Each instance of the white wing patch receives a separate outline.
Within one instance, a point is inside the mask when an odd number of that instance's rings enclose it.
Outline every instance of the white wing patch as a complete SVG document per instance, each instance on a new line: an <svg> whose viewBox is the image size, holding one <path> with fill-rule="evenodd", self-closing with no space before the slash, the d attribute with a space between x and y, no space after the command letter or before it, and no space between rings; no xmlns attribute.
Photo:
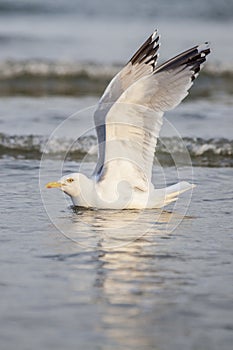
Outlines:
<svg viewBox="0 0 233 350"><path fill-rule="evenodd" d="M111 184L114 186L121 181L126 180L132 188L136 188L142 191L148 191L151 185L151 174L155 148L162 123L162 117L164 112L174 108L184 99L193 83L195 76L199 71L201 65L205 60L206 55L210 52L208 47L205 46L201 49L197 46L177 56L156 69L153 73L142 78L130 86L111 107L106 117L105 163L99 178L99 182L100 186L107 187Z"/></svg>
<svg viewBox="0 0 233 350"><path fill-rule="evenodd" d="M112 104L116 102L123 92L135 82L144 76L151 74L154 70L157 62L159 46L159 37L156 30L143 44L132 57L127 64L111 81L104 92L101 98L97 109L94 115L95 124L97 133L99 149L99 155L97 165L93 175L99 174L102 168L104 162L105 156L105 149L104 144L106 140L105 118L108 112L112 106Z"/></svg>

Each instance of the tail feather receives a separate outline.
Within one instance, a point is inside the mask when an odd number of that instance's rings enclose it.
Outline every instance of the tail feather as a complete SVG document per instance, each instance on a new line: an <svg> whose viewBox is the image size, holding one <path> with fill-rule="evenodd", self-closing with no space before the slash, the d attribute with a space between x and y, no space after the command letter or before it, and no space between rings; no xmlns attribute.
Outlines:
<svg viewBox="0 0 233 350"><path fill-rule="evenodd" d="M185 192L195 187L196 187L196 185L188 183L188 182L183 181L173 185L169 186L166 188L159 189L155 189L154 196L154 200L153 207L160 208L165 206L177 200L179 195L184 192Z"/></svg>
<svg viewBox="0 0 233 350"><path fill-rule="evenodd" d="M165 189L165 205L169 204L169 203L177 200L179 195L195 187L196 187L196 185L188 183L188 182L183 181L171 186L170 186Z"/></svg>

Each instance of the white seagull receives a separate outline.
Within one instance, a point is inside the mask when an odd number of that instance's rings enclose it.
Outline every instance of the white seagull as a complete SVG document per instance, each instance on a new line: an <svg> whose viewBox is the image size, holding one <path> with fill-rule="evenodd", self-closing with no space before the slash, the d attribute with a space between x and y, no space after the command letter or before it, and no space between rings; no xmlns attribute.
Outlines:
<svg viewBox="0 0 233 350"><path fill-rule="evenodd" d="M151 181L153 160L155 148L163 120L163 113L177 106L187 95L189 90L198 74L210 51L208 43L196 46L180 54L156 68L159 47L160 47L157 29L143 44L119 73L111 80L99 102L94 117L98 141L98 161L91 179L80 173L75 173L62 177L58 182L51 182L46 185L47 188L59 188L70 196L74 205L88 208L111 209L133 209L160 208L172 202L177 200L179 194L193 188L195 186L184 181L162 189L155 189Z"/></svg>

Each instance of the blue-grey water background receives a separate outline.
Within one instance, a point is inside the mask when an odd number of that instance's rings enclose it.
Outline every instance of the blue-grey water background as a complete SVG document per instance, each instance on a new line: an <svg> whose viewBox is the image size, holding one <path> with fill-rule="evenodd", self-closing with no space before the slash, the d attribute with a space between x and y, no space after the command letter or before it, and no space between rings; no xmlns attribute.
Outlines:
<svg viewBox="0 0 233 350"><path fill-rule="evenodd" d="M233 335L233 279L232 238L233 116L233 48L232 43L233 21L233 1L198 0L194 2L182 0L107 1L49 0L34 1L0 0L0 140L1 206L0 266L0 350L21 349L136 349L181 350L232 349ZM161 34L160 62L196 44L207 40L211 42L212 52L205 67L184 103L166 116L184 140L193 164L193 179L185 163L181 175L197 184L186 217L174 230L170 230L172 207L162 213L152 210L138 216L138 212L73 211L68 203L63 206L63 196L59 191L42 192L49 208L53 208L53 217L63 231L77 240L79 245L66 238L52 223L42 202L39 185L40 160L47 140L56 127L65 121L64 134L54 139L46 153L47 169L46 178L41 179L42 188L47 180L56 180L58 176L55 170L71 143L76 140L71 137L82 128L89 130L73 147L64 164L64 172L75 171L87 153L96 143L94 131L89 129L91 112L106 84L156 27ZM157 153L168 183L176 181L176 169L163 145L165 141L182 159L183 149L172 131L164 128ZM91 172L96 158L96 151L84 163L85 170ZM67 118L81 109L82 117L75 127ZM187 197L183 196L179 201L175 218L179 221ZM156 164L153 170L155 184L161 185ZM130 242L127 237L130 230L139 238ZM109 237L112 227L119 236ZM115 248L109 250L108 241L114 242Z"/></svg>

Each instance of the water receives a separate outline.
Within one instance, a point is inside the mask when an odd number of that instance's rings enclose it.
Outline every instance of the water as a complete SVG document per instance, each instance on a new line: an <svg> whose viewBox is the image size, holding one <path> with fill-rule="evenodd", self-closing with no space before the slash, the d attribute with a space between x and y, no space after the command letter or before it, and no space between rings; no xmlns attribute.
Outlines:
<svg viewBox="0 0 233 350"><path fill-rule="evenodd" d="M15 343L20 349L43 348L71 349L87 347L95 349L101 348L172 349L212 349L231 349L232 339L232 192L231 188L232 168L195 168L195 179L199 184L192 198L190 213L192 217L184 220L174 232L167 234L167 223L171 214L164 213L160 223L150 224L156 219L157 211L150 211L140 224L150 226L150 232L137 240L125 245L125 236L118 239L117 244L124 243L116 249L101 248L109 241L105 227L110 225L115 215L104 212L84 212L78 216L67 207L59 208L60 195L55 192L51 194L55 215L59 217L60 223L74 229L79 242L85 244L90 248L83 248L67 239L51 224L44 211L38 190L38 177L39 161L17 160L1 160L1 175L7 182L1 184L1 209L3 221L1 227L1 329L2 349L10 349ZM120 223L132 218L130 213L117 213L115 217ZM84 227L83 223L89 222L89 226ZM173 168L169 172L172 178ZM67 164L71 169L73 164Z"/></svg>
<svg viewBox="0 0 233 350"><path fill-rule="evenodd" d="M233 125L232 121L233 55L231 42L232 24L232 1L200 1L190 4L186 1L134 1L134 7L130 1L84 3L80 1L6 1L0 3L0 40L2 49L0 55L0 141L1 207L0 334L1 349L84 349L191 349L231 349L233 340L232 227ZM165 179L168 184L176 182L179 177L197 184L190 201L190 194L184 194L175 205L171 205L164 211L116 211L74 210L69 200L58 191L44 190L46 181L55 180L62 174L75 171L81 166L86 173L90 173L96 160L96 141L92 119L92 112L105 85L146 37L157 26L162 34L161 61L199 42L208 40L212 42L213 52L185 102L166 116L153 168L154 183L159 187ZM169 148L179 161L179 174L168 152ZM188 149L193 166L192 172L183 145ZM63 128L59 127L51 140L51 133L63 122ZM39 162L44 153L44 162Z"/></svg>

